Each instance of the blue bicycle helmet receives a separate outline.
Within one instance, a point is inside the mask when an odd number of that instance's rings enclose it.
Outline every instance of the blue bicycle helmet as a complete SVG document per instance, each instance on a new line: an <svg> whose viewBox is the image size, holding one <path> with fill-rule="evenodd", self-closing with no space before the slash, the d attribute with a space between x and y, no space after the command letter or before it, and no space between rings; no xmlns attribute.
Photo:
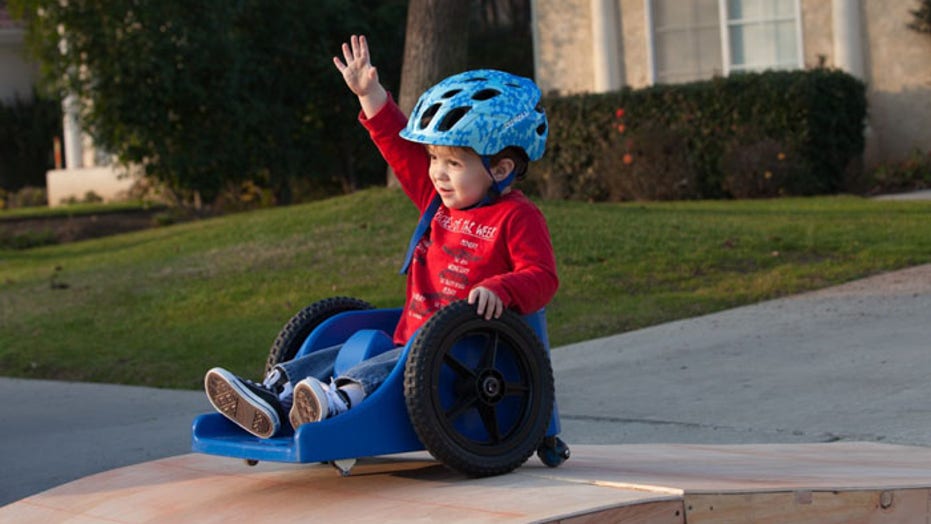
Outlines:
<svg viewBox="0 0 931 524"><path fill-rule="evenodd" d="M433 145L469 147L485 159L502 151L509 146L522 149L531 162L543 157L548 130L546 115L539 104L541 97L540 89L530 79L495 70L476 70L457 74L445 79L426 91L419 99L404 130L400 132L401 137L414 142Z"/></svg>

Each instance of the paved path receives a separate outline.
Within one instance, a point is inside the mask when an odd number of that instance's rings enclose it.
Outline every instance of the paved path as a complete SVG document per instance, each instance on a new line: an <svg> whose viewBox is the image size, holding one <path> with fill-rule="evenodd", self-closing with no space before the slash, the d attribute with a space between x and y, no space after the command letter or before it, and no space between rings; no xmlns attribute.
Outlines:
<svg viewBox="0 0 931 524"><path fill-rule="evenodd" d="M190 426L195 415L211 409L203 393L137 387L0 378L0 421L0 462L3 472L0 476L0 505L84 476L114 468L163 457L190 452Z"/></svg>
<svg viewBox="0 0 931 524"><path fill-rule="evenodd" d="M931 264L859 281L833 288L555 349L553 358L564 439L571 444L676 443L718 444L865 441L931 446L931 382L927 377L931 355ZM0 505L99 471L189 452L190 422L196 414L210 409L201 392L160 390L148 388L0 379L0 420L7 422L0 427Z"/></svg>
<svg viewBox="0 0 931 524"><path fill-rule="evenodd" d="M560 409L570 440L581 443L624 443L691 442L695 443L820 442L839 440L862 440L931 446L931 380L931 264L815 292L561 348L553 353Z"/></svg>
<svg viewBox="0 0 931 524"><path fill-rule="evenodd" d="M921 190L912 192L882 195L874 197L877 200L931 200L931 190Z"/></svg>

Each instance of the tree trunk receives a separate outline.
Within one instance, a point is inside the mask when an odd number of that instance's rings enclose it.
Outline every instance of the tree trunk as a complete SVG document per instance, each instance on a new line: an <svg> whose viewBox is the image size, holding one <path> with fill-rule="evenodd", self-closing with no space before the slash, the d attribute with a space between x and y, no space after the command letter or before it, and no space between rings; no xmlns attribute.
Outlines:
<svg viewBox="0 0 931 524"><path fill-rule="evenodd" d="M405 46L398 103L402 111L409 115L420 95L427 89L446 77L465 70L467 63L468 29L472 2L464 0L409 0L406 28ZM388 187L397 186L397 181L389 168Z"/></svg>

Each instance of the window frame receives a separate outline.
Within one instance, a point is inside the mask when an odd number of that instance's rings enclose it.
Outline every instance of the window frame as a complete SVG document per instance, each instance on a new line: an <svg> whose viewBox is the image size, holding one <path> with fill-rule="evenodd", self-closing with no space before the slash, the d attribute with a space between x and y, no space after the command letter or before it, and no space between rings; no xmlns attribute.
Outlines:
<svg viewBox="0 0 931 524"><path fill-rule="evenodd" d="M723 77L736 72L761 70L759 66L736 66L732 63L730 33L731 27L744 26L755 24L765 24L791 21L788 16L780 17L770 17L748 18L731 20L728 11L727 0L718 0L718 29L721 46L721 64ZM644 0L644 6L646 30L646 51L648 79L649 85L655 85L658 77L656 53L656 30L654 22L654 0ZM788 67L802 69L804 65L804 55L801 4L801 0L791 0L793 4L793 11L796 45L796 59L791 63L764 65L761 69Z"/></svg>
<svg viewBox="0 0 931 524"><path fill-rule="evenodd" d="M725 76L729 76L734 71L740 72L755 71L761 70L760 66L748 65L735 67L732 63L730 31L731 27L768 24L793 21L791 17L759 17L755 18L731 19L728 11L727 0L718 0L719 6L720 29L721 37L722 64ZM790 66L800 69L804 68L803 38L801 20L801 0L791 0L793 4L793 12L795 31L796 57ZM782 68L790 63L786 62L785 64L772 64L762 67L762 69L775 68Z"/></svg>

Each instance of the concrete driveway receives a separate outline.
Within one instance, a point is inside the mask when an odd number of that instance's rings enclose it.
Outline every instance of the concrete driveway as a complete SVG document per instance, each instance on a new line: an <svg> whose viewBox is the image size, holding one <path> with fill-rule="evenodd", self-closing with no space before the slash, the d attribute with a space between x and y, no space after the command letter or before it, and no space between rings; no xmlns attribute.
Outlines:
<svg viewBox="0 0 931 524"><path fill-rule="evenodd" d="M778 443L859 440L931 446L931 380L931 264L814 292L561 348L553 353L560 411L570 440L581 443Z"/></svg>

